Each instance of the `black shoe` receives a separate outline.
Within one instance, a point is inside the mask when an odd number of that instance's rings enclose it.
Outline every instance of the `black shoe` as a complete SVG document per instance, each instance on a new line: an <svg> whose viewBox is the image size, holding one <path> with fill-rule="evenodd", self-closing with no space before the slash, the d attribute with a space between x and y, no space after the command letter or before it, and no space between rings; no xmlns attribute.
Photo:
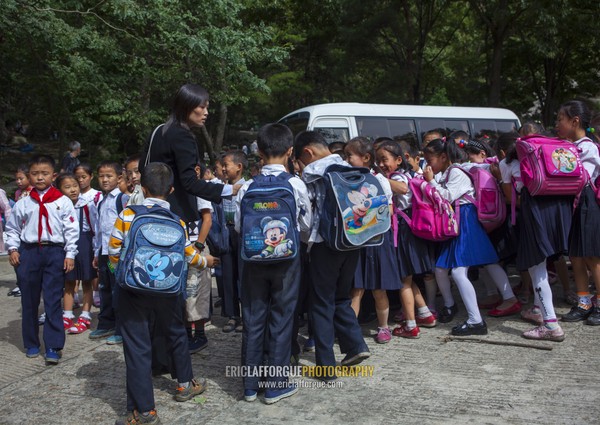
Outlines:
<svg viewBox="0 0 600 425"><path fill-rule="evenodd" d="M594 308L586 309L582 308L578 305L579 306L572 307L570 311L566 314L562 316L561 321L566 322L575 322L582 321L588 318L593 312Z"/></svg>
<svg viewBox="0 0 600 425"><path fill-rule="evenodd" d="M343 360L341 361L341 365L344 366L353 366L358 364L369 358L371 354L370 353L367 348L366 352L365 350L356 354L347 354Z"/></svg>
<svg viewBox="0 0 600 425"><path fill-rule="evenodd" d="M488 333L487 328L485 321L475 324L469 324L466 320L465 322L452 328L451 335L460 336L481 335L485 335Z"/></svg>
<svg viewBox="0 0 600 425"><path fill-rule="evenodd" d="M437 320L441 323L447 323L451 322L454 318L458 311L458 308L456 304L452 305L454 306L449 307L443 306L439 311Z"/></svg>
<svg viewBox="0 0 600 425"><path fill-rule="evenodd" d="M208 341L206 336L204 335L197 335L192 338L188 340L189 351L191 355L192 354L196 353L204 349L208 346Z"/></svg>
<svg viewBox="0 0 600 425"><path fill-rule="evenodd" d="M587 325L596 326L600 325L600 307L594 307L592 312L587 319L586 323Z"/></svg>
<svg viewBox="0 0 600 425"><path fill-rule="evenodd" d="M21 296L21 292L19 287L17 286L8 292L7 296L19 297Z"/></svg>

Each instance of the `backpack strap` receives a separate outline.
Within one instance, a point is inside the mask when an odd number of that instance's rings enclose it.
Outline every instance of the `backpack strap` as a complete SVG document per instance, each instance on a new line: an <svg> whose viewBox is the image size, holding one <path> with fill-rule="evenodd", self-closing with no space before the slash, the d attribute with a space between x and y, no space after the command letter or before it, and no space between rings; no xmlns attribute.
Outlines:
<svg viewBox="0 0 600 425"><path fill-rule="evenodd" d="M82 209L84 215L89 225L91 232L92 236L96 235L95 234L94 229L93 231L92 224L90 218L90 214L88 204L85 204ZM81 227L81 229L82 231L83 227Z"/></svg>
<svg viewBox="0 0 600 425"><path fill-rule="evenodd" d="M450 170L447 175L446 182L447 183L448 182L451 170L454 169L458 169L464 173L470 180L472 184L473 182L473 178L469 172L458 165L453 165L449 166ZM454 202L458 204L458 200L461 198L465 199L474 205L476 205L476 199L472 196L466 193L462 195Z"/></svg>

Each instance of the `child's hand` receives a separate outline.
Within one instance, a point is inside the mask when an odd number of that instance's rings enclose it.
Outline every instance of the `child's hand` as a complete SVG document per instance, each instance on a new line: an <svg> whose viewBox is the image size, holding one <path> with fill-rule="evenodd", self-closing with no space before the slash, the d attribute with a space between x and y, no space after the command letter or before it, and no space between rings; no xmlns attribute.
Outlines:
<svg viewBox="0 0 600 425"><path fill-rule="evenodd" d="M92 267L96 269L98 269L98 257L94 257L92 264Z"/></svg>
<svg viewBox="0 0 600 425"><path fill-rule="evenodd" d="M16 267L20 265L20 255L18 251L13 251L12 253L11 251L9 258L9 263L12 265L10 266Z"/></svg>
<svg viewBox="0 0 600 425"><path fill-rule="evenodd" d="M74 269L74 259L66 258L65 257L64 264L64 269L65 273L68 273Z"/></svg>
<svg viewBox="0 0 600 425"><path fill-rule="evenodd" d="M426 166L424 171L423 174L424 179L428 182L432 181L434 178L434 173L431 167L432 166Z"/></svg>
<svg viewBox="0 0 600 425"><path fill-rule="evenodd" d="M242 186L241 184L237 184L232 186L232 196L236 196L238 192Z"/></svg>
<svg viewBox="0 0 600 425"><path fill-rule="evenodd" d="M206 261L207 259L207 263L206 267L211 268L215 266L220 264L220 259L216 257L214 257L210 255L205 255Z"/></svg>

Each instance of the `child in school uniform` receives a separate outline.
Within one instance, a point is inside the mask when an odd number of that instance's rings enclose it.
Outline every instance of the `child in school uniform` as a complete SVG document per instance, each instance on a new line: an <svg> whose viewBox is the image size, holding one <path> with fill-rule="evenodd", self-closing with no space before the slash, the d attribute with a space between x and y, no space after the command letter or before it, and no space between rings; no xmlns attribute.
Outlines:
<svg viewBox="0 0 600 425"><path fill-rule="evenodd" d="M74 171L75 176L79 184L81 197L89 203L91 202L96 209L98 205L102 200L102 192L93 188L91 184L93 177L93 171L91 167L88 163L82 163L76 167ZM93 305L96 307L100 307L100 297L98 289L98 273L95 269L91 283L93 291L92 293L93 301ZM95 226L91 229L95 232Z"/></svg>
<svg viewBox="0 0 600 425"><path fill-rule="evenodd" d="M294 144L295 158L304 166L302 178L307 185L311 198L314 202L313 213L313 222L309 239L310 273L309 312L314 332L316 359L317 366L336 366L333 348L335 336L337 336L341 352L346 354L341 364L347 366L358 364L370 357L370 353L351 305L350 294L360 251L336 251L328 247L319 233L319 215L323 205L325 193L322 183L322 177L327 167L333 164L349 165L338 156L329 152L326 141L320 133L312 131L305 131L297 135ZM336 375L324 376L324 380L335 380Z"/></svg>
<svg viewBox="0 0 600 425"><path fill-rule="evenodd" d="M587 106L582 101L569 101L562 105L559 110L557 120L557 132L559 137L570 141L581 150L580 156L582 164L590 180L581 193L574 213L569 235L569 253L577 289L578 303L567 314L562 316L562 322L574 322L586 320L586 324L596 326L600 325L600 306L598 302L600 295L600 239L597 234L597 230L600 226L600 207L597 202L593 185L600 174L600 160L599 147L594 141L594 137L590 127L591 114ZM597 290L595 303L589 289L588 269L590 271Z"/></svg>
<svg viewBox="0 0 600 425"><path fill-rule="evenodd" d="M99 182L103 195L103 199L98 205L98 222L94 234L97 239L93 265L99 269L99 286L101 303L97 329L90 333L89 338L94 339L107 338L107 343L111 345L123 343L118 324L118 315L116 308L119 290L116 284L113 273L109 271L108 244L113 227L118 215L123 209L127 201L127 196L120 191L119 186L123 178L122 167L118 162L104 161L99 164L97 169Z"/></svg>
<svg viewBox="0 0 600 425"><path fill-rule="evenodd" d="M222 329L226 334L233 331L242 332L243 328L241 317L239 289L239 260L238 262L239 249L238 236L235 230L235 225L234 221L236 208L235 197L231 196L223 197L222 204L227 227L228 225L230 240L230 253L221 256L223 281L222 315L230 319ZM242 185L246 182L243 176L244 171L248 166L248 162L245 154L241 151L231 151L223 155L222 159L223 173L229 184L236 185Z"/></svg>
<svg viewBox="0 0 600 425"><path fill-rule="evenodd" d="M391 340L391 331L388 325L389 313L389 302L386 290L399 290L402 286L394 246L393 228L389 229L382 245L375 247L367 247L360 250L359 260L354 279L354 286L351 292L352 306L358 317L361 299L366 290L371 290L374 298L378 323L378 327L375 341L380 344L387 343ZM347 142L344 149L346 161L351 165L357 167L366 167L370 169L382 186L390 204L392 203L392 192L389 181L382 173L376 173L373 169L375 162L375 156L372 143L368 138L358 137Z"/></svg>
<svg viewBox="0 0 600 425"><path fill-rule="evenodd" d="M191 361L187 344L188 340L182 315L184 304L183 294L159 297L148 294L135 293L124 289L119 292L118 302L119 318L123 338L126 369L127 397L127 417L123 420L117 420L116 425L159 424L160 420L156 412L152 380L152 356L151 325L163 329L173 358L174 372L178 385L175 400L181 402L189 400L206 390L206 379L194 379ZM142 205L147 207L171 209L166 197L171 193L173 185L173 173L169 166L163 163L154 162L147 165L141 178L141 183L145 197ZM122 248L132 222L136 214L132 208L126 208L118 215L110 237L109 248L111 268L115 269L118 263ZM215 259L208 255L202 257L193 247L186 234L185 261L191 266L197 268L211 267ZM186 228L185 222L179 220L182 228Z"/></svg>
<svg viewBox="0 0 600 425"><path fill-rule="evenodd" d="M457 307L452 296L448 272L451 268L452 277L458 288L468 313L468 320L452 328L452 335L487 335L487 326L479 311L475 290L467 274L470 266L484 265L487 272L499 288L510 286L506 272L497 264L498 256L477 216L476 207L462 195L476 196L473 184L464 171L452 166L452 164L461 162L465 154L453 140L438 139L431 142L424 150L428 165L424 172L424 179L437 190L442 197L453 203L458 200L460 206L459 227L459 236L455 238L441 243L436 263L435 276L444 300L444 306L439 315L440 321L447 322L452 320L457 311ZM434 174L442 172L439 182L435 180Z"/></svg>
<svg viewBox="0 0 600 425"><path fill-rule="evenodd" d="M397 222L397 234L393 236L397 242L396 261L402 283L400 291L400 296L405 321L393 330L393 335L405 338L418 338L420 334L419 325L423 327L435 327L437 323L435 318L428 308L419 288L413 281L413 276L432 272L434 267L433 260L433 244L414 236L405 219L400 213L396 218ZM408 216L412 216L412 195L407 184L411 177L408 170L410 166L404 159L404 153L398 142L385 142L379 146L376 152L377 161L380 169L390 178L394 195L393 200L396 208Z"/></svg>
<svg viewBox="0 0 600 425"><path fill-rule="evenodd" d="M78 218L80 235L77 245L78 253L75 259L75 266L73 270L65 275L65 286L63 306L63 325L69 334L81 334L91 327L91 317L90 313L92 302L92 290L91 281L96 275L96 271L92 265L94 254L94 248L93 244L95 240L93 229L97 226L98 215L97 210L92 201L86 201L80 194L79 185L74 175L69 173L61 173L56 180L56 187L73 202L75 213ZM73 311L77 281L81 281L83 292L83 304L81 313L76 323Z"/></svg>
<svg viewBox="0 0 600 425"><path fill-rule="evenodd" d="M266 356L268 366L284 367L290 364L294 314L299 293L301 256L298 250L300 246L293 246L289 249L297 252L294 258L275 262L252 262L242 260L241 287L243 317L242 363L250 368L262 365ZM259 154L264 162L260 176L278 176L286 172L286 166L293 149L293 134L284 124L267 124L260 129L257 136ZM289 175L289 183L293 191L295 200L295 212L297 228L288 228L283 220L272 220L266 226L281 226L287 229L273 229L273 235L284 232L286 236L296 233L309 231L312 218L311 205L306 186L299 178ZM296 385L290 385L285 374L280 373L265 377L271 385L265 392L265 403L271 404L296 393L298 389ZM250 219L241 208L244 197L254 181L250 180L243 185L236 198L235 230L240 234L242 221ZM257 396L259 377L244 377L244 396L246 401L254 401ZM263 222L268 216L269 212L264 212ZM288 226L294 224L288 221Z"/></svg>
<svg viewBox="0 0 600 425"><path fill-rule="evenodd" d="M188 276L186 288L186 329L188 336L188 342L190 354L201 351L208 346L208 340L205 333L205 324L210 318L210 297L212 286L212 280L210 268L200 270L192 268L188 270ZM197 207L200 214L200 220L193 223L188 223L188 236L190 241L201 254L211 254L205 243L212 225L212 215L213 210L212 203L201 198L197 198ZM206 180L207 168L204 164L198 164L196 170L199 178Z"/></svg>
<svg viewBox="0 0 600 425"><path fill-rule="evenodd" d="M79 235L79 224L71 201L52 185L55 175L55 162L50 156L39 155L32 158L29 165L29 179L34 187L29 196L17 202L7 224L8 249L10 257L10 264L16 268L18 280L22 293L21 301L22 309L22 333L27 357L31 358L38 357L40 350L38 312L40 298L43 294L46 319L43 334L46 364L57 364L65 342L64 328L61 320L62 314L61 300L63 295L64 275L73 269Z"/></svg>

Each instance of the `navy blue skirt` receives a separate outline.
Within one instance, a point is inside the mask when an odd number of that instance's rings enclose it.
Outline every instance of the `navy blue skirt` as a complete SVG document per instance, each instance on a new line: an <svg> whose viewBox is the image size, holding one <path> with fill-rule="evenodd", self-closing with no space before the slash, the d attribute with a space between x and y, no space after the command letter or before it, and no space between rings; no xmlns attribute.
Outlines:
<svg viewBox="0 0 600 425"><path fill-rule="evenodd" d="M569 235L569 255L575 257L600 257L600 238L597 231L600 227L600 207L595 198L595 193L591 185L587 185L583 190L573 217Z"/></svg>
<svg viewBox="0 0 600 425"><path fill-rule="evenodd" d="M514 227L511 222L511 216L512 216L509 205L506 218L502 225L488 234L490 240L495 248L500 260L509 261L515 257L517 253L518 241L518 235L516 225Z"/></svg>
<svg viewBox="0 0 600 425"><path fill-rule="evenodd" d="M485 230L480 223L477 217L477 210L473 204L462 204L460 208L459 236L451 240L445 241L440 244L440 252L435 265L440 268L446 268L465 267L498 263L499 259L495 249L490 240Z"/></svg>
<svg viewBox="0 0 600 425"><path fill-rule="evenodd" d="M395 251L392 238L392 229L385 234L383 243L381 246L361 248L358 263L355 273L354 288L361 288L367 290L379 289L386 290L397 290L402 288L402 284L398 268Z"/></svg>
<svg viewBox="0 0 600 425"><path fill-rule="evenodd" d="M521 194L521 206L519 214L519 240L516 263L517 270L526 270L530 267L541 263L553 255L561 255L568 252L569 242L569 231L571 227L574 196L531 196L524 187Z"/></svg>
<svg viewBox="0 0 600 425"><path fill-rule="evenodd" d="M91 232L82 232L77 243L78 253L75 259L75 266L73 270L65 275L65 280L73 281L76 280L91 280L97 277L97 271L92 266L94 255L92 242L93 238Z"/></svg>
<svg viewBox="0 0 600 425"><path fill-rule="evenodd" d="M408 276L429 273L433 271L435 265L434 261L435 257L435 244L415 236L412 232L407 222L400 216L398 216L398 237L397 260L401 278L403 279ZM412 217L412 209L408 209L404 211L409 217Z"/></svg>

